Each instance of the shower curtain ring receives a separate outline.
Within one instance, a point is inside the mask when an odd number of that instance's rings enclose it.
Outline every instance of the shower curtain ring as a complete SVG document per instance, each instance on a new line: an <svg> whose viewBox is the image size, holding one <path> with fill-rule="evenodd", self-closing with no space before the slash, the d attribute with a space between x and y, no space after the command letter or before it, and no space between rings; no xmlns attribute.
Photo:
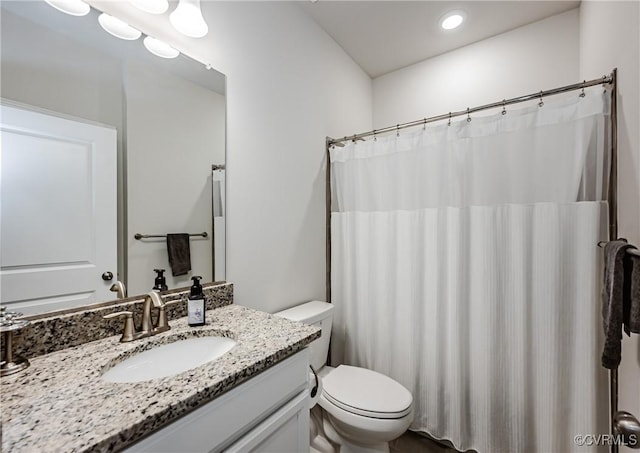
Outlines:
<svg viewBox="0 0 640 453"><path fill-rule="evenodd" d="M449 113L448 126L451 126L451 122L452 114L450 111Z"/></svg>
<svg viewBox="0 0 640 453"><path fill-rule="evenodd" d="M470 116L470 110L471 109L467 108L467 122L471 122L472 120Z"/></svg>
<svg viewBox="0 0 640 453"><path fill-rule="evenodd" d="M544 92L540 91L539 98L540 100L538 104L539 107L543 107L544 105L544 103L542 97L543 93Z"/></svg>
<svg viewBox="0 0 640 453"><path fill-rule="evenodd" d="M584 98L586 95L584 86L583 86L580 95L579 93L579 97ZM586 80L583 80L583 83L586 83Z"/></svg>
<svg viewBox="0 0 640 453"><path fill-rule="evenodd" d="M375 130L373 130L374 142L377 142L377 131Z"/></svg>
<svg viewBox="0 0 640 453"><path fill-rule="evenodd" d="M398 127L401 125L397 124L396 128L397 132L396 136L399 137L399 132L400 128Z"/></svg>
<svg viewBox="0 0 640 453"><path fill-rule="evenodd" d="M506 107L506 101L507 100L503 99L503 108L501 113L502 115L506 115L507 114Z"/></svg>
<svg viewBox="0 0 640 453"><path fill-rule="evenodd" d="M427 119L425 118L424 117L423 127L423 131L426 130Z"/></svg>

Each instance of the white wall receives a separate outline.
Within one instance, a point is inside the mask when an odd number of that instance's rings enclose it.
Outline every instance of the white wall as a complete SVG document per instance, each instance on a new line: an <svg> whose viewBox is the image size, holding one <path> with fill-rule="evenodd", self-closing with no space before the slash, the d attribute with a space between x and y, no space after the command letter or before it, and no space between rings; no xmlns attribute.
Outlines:
<svg viewBox="0 0 640 453"><path fill-rule="evenodd" d="M608 73L614 66L618 68L618 207L619 237L625 237L635 245L640 246L640 41L640 2L583 1L580 10L580 78L592 78L604 73ZM620 387L619 408L633 413L636 417L640 417L640 336L635 335L628 339L624 334L622 360L619 370L619 383Z"/></svg>
<svg viewBox="0 0 640 453"><path fill-rule="evenodd" d="M125 11L125 2L90 2L128 19L131 24L170 42L177 48L211 64L227 77L227 279L234 283L235 303L271 312L291 306L302 301L325 298L325 135L339 136L371 129L371 80L329 36L293 2L202 2L203 13L209 26L209 35L198 40L183 37L172 30L166 18L156 19Z"/></svg>
<svg viewBox="0 0 640 453"><path fill-rule="evenodd" d="M186 80L145 64L128 61L124 71L126 102L126 130L128 255L127 282L130 294L141 294L150 290L154 281L154 268L165 268L168 288L190 286L192 276L199 275L208 281L212 279L212 238L211 165L225 161L225 97ZM165 239L135 240L133 234L197 233L208 232L208 239L194 237L190 239L191 273L174 277L169 264Z"/></svg>
<svg viewBox="0 0 640 453"><path fill-rule="evenodd" d="M211 31L222 50L217 66L228 76L227 94L228 106L227 198L228 202L227 279L235 283L236 303L272 312L309 299L325 299L325 135L337 136L371 128L371 80L346 54L343 50L292 2L244 3L216 2L210 4Z"/></svg>
<svg viewBox="0 0 640 453"><path fill-rule="evenodd" d="M379 128L459 110L576 82L579 74L579 9L569 11L458 49L376 78L373 82L373 128Z"/></svg>

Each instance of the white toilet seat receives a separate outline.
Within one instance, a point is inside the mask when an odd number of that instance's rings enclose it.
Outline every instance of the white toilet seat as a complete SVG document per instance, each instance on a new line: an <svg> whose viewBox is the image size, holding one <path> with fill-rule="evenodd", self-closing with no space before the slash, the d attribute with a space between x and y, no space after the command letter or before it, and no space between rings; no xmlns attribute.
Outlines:
<svg viewBox="0 0 640 453"><path fill-rule="evenodd" d="M412 412L412 396L410 392L396 381L382 374L363 368L341 365L323 377L323 395L325 403L329 403L344 411L354 415L377 419L401 419Z"/></svg>

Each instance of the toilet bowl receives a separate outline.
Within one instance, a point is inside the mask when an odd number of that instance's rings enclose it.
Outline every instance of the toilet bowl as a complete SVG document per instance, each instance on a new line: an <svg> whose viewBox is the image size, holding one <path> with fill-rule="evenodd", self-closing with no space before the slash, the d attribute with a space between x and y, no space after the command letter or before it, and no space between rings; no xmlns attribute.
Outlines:
<svg viewBox="0 0 640 453"><path fill-rule="evenodd" d="M388 452L388 442L398 437L407 430L413 418L413 400L410 392L400 384L385 375L363 368L341 365L336 368L324 367L321 374L324 389L318 403L324 411L323 429L327 438L334 443L340 445L342 453L361 452Z"/></svg>
<svg viewBox="0 0 640 453"><path fill-rule="evenodd" d="M322 384L318 404L322 410L312 409L311 426L311 441L312 451L350 453L389 452L388 442L398 437L407 430L413 419L413 399L411 393L399 383L389 377L377 372L359 367L341 365L336 368L326 366L333 311L333 305L318 301L312 301L275 314L291 320L321 326L321 337L310 344L311 356L311 365L315 369Z"/></svg>

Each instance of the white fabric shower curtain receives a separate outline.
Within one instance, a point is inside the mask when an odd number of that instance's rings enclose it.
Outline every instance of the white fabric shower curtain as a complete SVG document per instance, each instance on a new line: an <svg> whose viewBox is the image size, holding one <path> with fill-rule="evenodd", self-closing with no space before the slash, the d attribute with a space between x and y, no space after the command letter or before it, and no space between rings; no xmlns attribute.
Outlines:
<svg viewBox="0 0 640 453"><path fill-rule="evenodd" d="M508 452L558 452L581 451L574 441L574 435L608 433L607 373L600 367L601 321L599 317L600 253L596 242L606 239L607 211L606 199L608 95L599 86L580 98L577 93L559 100L490 116L452 122L331 149L332 198L332 300L336 308L332 341L332 362L362 366L387 374L406 386L414 396L415 418L411 428L451 442L460 450L473 449L483 453Z"/></svg>

